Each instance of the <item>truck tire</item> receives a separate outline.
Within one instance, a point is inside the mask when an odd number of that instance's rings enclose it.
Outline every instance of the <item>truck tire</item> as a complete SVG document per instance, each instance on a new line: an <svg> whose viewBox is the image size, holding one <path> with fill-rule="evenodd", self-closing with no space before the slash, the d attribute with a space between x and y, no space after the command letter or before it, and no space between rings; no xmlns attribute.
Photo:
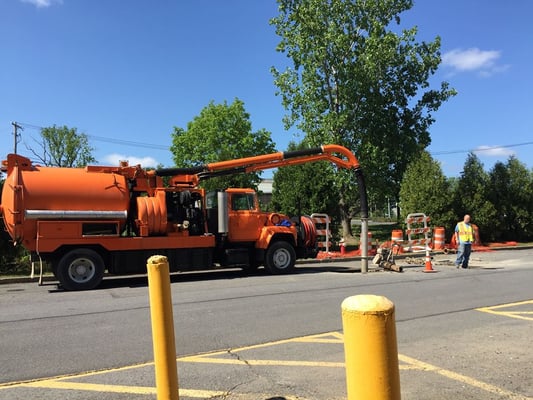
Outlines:
<svg viewBox="0 0 533 400"><path fill-rule="evenodd" d="M99 285L102 280L104 273L104 263L101 256L95 250L81 248L70 251L63 256L58 262L56 276L59 281L61 286L66 290L89 290L94 288Z"/></svg>
<svg viewBox="0 0 533 400"><path fill-rule="evenodd" d="M284 241L277 241L270 245L265 255L265 268L272 274L287 274L293 272L294 270L296 259L296 253L292 245Z"/></svg>

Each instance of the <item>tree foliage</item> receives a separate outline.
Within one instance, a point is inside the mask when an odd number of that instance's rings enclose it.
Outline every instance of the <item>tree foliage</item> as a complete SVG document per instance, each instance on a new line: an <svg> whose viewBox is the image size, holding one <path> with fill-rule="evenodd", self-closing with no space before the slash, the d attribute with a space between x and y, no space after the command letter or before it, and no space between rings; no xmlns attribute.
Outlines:
<svg viewBox="0 0 533 400"><path fill-rule="evenodd" d="M270 153L275 152L275 147L271 137L271 133L263 129L253 132L249 114L245 110L242 100L236 99L229 106L225 100L223 104L216 104L212 101L191 121L187 125L187 130L175 126L172 136L172 144L171 149L176 167L190 167L202 165L209 163ZM260 173L241 174L215 178L205 181L202 185L207 189L222 189L230 187L249 187L256 188L260 180Z"/></svg>
<svg viewBox="0 0 533 400"><path fill-rule="evenodd" d="M432 226L441 225L447 227L448 240L457 222L466 214L471 214L472 222L479 227L480 238L483 242L500 241L533 241L533 171L528 171L526 167L512 155L505 163L498 161L487 174L479 158L473 153L468 154L460 178L444 178L440 170L440 166L430 158L429 154L425 154L409 165L402 181L400 195L403 218L410 212L424 212L432 218Z"/></svg>
<svg viewBox="0 0 533 400"><path fill-rule="evenodd" d="M378 195L397 198L401 179L409 162L430 143L428 128L434 121L432 114L455 92L444 81L438 89L429 89L429 79L436 71L440 63L440 38L430 42L416 42L417 27L406 29L397 34L401 13L412 8L412 0L359 1L355 0L278 0L280 15L270 20L281 39L277 50L287 54L294 66L283 71L271 68L287 114L284 120L287 127L295 125L303 131L311 145L334 143L348 147L358 156L365 171L371 197ZM345 234L355 210L353 193L357 193L349 179L351 174L339 174L340 204Z"/></svg>
<svg viewBox="0 0 533 400"><path fill-rule="evenodd" d="M527 170L528 169L513 156L508 159L506 164L500 162L496 163L489 173L489 190L487 194L488 198L494 206L496 213L495 217L491 226L491 238L497 240L507 239L520 241L533 237L533 173Z"/></svg>
<svg viewBox="0 0 533 400"><path fill-rule="evenodd" d="M92 155L93 148L89 144L87 135L83 133L78 133L76 128L69 128L66 126L60 127L54 126L41 129L40 137L41 135L40 149L37 150L31 147L27 146L34 156L42 163L47 166L70 167L82 167L97 161Z"/></svg>
<svg viewBox="0 0 533 400"><path fill-rule="evenodd" d="M406 218L409 213L423 213L430 217L433 226L449 226L453 224L455 220L455 216L450 206L451 204L452 194L450 188L450 184L442 172L440 164L434 160L428 152L424 151L419 157L408 165L401 184L400 194L401 214L402 219Z"/></svg>
<svg viewBox="0 0 533 400"><path fill-rule="evenodd" d="M308 163L280 168L274 173L272 199L270 205L275 210L286 214L290 216L294 216L302 214L325 213L334 218L338 216L338 192L334 184L334 168L330 162L321 161L321 162ZM288 151L301 150L308 147L304 142L297 144L291 142L288 147Z"/></svg>
<svg viewBox="0 0 533 400"><path fill-rule="evenodd" d="M478 157L473 153L469 153L460 177L457 183L457 187L454 196L454 210L459 220L466 214L470 214L472 218L472 222L478 226L480 231L485 235L493 230L497 213L493 203L489 199L490 188L489 183L489 177ZM486 236L481 239L490 239Z"/></svg>

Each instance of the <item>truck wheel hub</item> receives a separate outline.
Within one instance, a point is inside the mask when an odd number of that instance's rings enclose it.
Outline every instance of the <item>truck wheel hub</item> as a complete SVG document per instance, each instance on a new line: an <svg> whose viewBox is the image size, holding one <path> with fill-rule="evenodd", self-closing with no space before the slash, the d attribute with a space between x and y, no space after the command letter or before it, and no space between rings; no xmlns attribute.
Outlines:
<svg viewBox="0 0 533 400"><path fill-rule="evenodd" d="M69 274L72 280L76 282L84 282L91 278L95 274L95 270L94 266L90 260L85 259L81 260L78 260L74 263L72 263L69 269Z"/></svg>
<svg viewBox="0 0 533 400"><path fill-rule="evenodd" d="M283 249L277 251L274 256L274 260L273 260L276 267L281 268L286 268L288 265L290 261L290 256L289 252Z"/></svg>

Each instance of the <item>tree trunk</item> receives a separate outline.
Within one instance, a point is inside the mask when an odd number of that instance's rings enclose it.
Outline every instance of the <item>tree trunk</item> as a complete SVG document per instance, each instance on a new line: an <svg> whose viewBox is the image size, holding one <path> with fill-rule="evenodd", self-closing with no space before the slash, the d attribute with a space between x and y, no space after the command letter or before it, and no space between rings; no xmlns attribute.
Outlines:
<svg viewBox="0 0 533 400"><path fill-rule="evenodd" d="M350 207L346 205L343 194L341 192L340 196L339 205L340 213L341 225L343 232L343 237L345 240L354 238L351 225L351 221L352 217L349 211Z"/></svg>

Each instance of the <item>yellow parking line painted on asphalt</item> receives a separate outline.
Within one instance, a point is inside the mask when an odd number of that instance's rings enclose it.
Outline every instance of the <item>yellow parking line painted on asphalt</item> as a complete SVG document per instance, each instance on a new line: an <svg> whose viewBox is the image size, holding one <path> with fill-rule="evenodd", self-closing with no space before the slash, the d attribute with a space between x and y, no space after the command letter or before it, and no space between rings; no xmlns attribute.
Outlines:
<svg viewBox="0 0 533 400"><path fill-rule="evenodd" d="M345 362L333 362L286 360L244 360L230 356L234 353L292 343L323 343L342 344L343 335L339 331L282 340L201 354L176 358L176 362L181 362L262 366L311 367L344 368ZM73 382L74 379L152 366L154 362L150 362L111 369L94 371L73 375L50 377L37 380L5 383L0 385L0 390L9 388L24 387L117 393L124 393L154 395L156 391L155 387L130 386ZM513 400L533 400L533 398L521 395L475 379L418 360L404 355L398 354L400 370L416 370L438 374L452 380ZM181 397L203 398L229 396L229 392L219 391L184 389L179 389ZM494 310L527 304L533 304L533 300L530 301L497 306L478 310L495 313L500 313ZM234 398L248 399L251 394L237 393L230 393ZM531 311L507 311L503 314L517 313L524 314L531 314ZM303 400L302 398L288 396L286 400ZM252 394L258 399L269 395ZM223 354L226 358L221 357Z"/></svg>
<svg viewBox="0 0 533 400"><path fill-rule="evenodd" d="M518 311L514 312L508 312L508 314L513 315L533 315L533 311Z"/></svg>
<svg viewBox="0 0 533 400"><path fill-rule="evenodd" d="M91 391L107 393L122 393L148 395L158 394L155 387L125 386L117 385L69 382L54 380L47 380L45 381L33 382L20 385L24 387L28 387L50 389L75 390L82 391ZM232 398L244 398L248 399L251 395L255 398L266 398L271 396L269 394L249 393L235 393L224 391L202 390L195 390L179 388L179 397L199 398L206 399L206 398L225 397L232 395ZM287 400L306 400L301 397L287 396L282 397Z"/></svg>
<svg viewBox="0 0 533 400"><path fill-rule="evenodd" d="M30 384L38 382L47 381L56 381L74 378L86 377L103 374L114 372L120 372L138 368L146 367L155 364L152 362L145 363L136 364L115 368L106 369L90 371L74 374L61 375L49 377L33 379L34 380L18 381L8 382L4 383L0 383L0 390L8 388Z"/></svg>
<svg viewBox="0 0 533 400"><path fill-rule="evenodd" d="M496 394L500 396L507 396L504 398L511 400L533 400L533 398L521 395L501 388L457 373L449 370L443 369L438 367L418 360L410 357L399 354L399 360L417 367L421 370L436 373L450 379L461 382L467 385L475 387L490 393Z"/></svg>
<svg viewBox="0 0 533 400"><path fill-rule="evenodd" d="M124 393L152 395L156 393L156 388L150 387L115 385L72 382L64 380L103 373L99 371L56 379L50 379L38 381L21 383L14 386L25 387L104 392L111 393ZM533 398L521 395L475 379L418 360L404 355L399 354L398 357L401 362L400 369L405 370L418 370L436 373L448 378L491 393L506 397L511 400L533 400ZM207 354L196 358L188 357L188 362L222 363L229 364L272 365L297 366L344 367L344 363L310 362L302 361L258 360L250 360L246 362L233 359L222 359L210 358ZM205 398L219 396L227 396L228 392L220 391L180 389L180 396L195 398ZM113 372L112 369L105 372ZM120 368L127 369L132 367Z"/></svg>
<svg viewBox="0 0 533 400"><path fill-rule="evenodd" d="M264 366L293 366L316 367L344 367L344 362L331 362L288 360L264 360L248 359L244 360L235 358L220 358L216 356L227 355L231 353L236 353L272 346L277 346L289 343L325 343L342 344L342 335L337 332L330 332L321 334L305 336L296 338L286 339L233 349L178 358L178 362L206 363L223 364L243 365Z"/></svg>
<svg viewBox="0 0 533 400"><path fill-rule="evenodd" d="M216 364L240 365L263 366L298 366L309 367L342 368L346 367L344 362L330 362L291 360L275 360L261 359L263 360L249 359L244 360L233 358L219 358L213 357L209 354L202 355L186 357L179 360L181 362ZM420 370L421 368L415 365L408 365L402 364L398 366L402 370Z"/></svg>
<svg viewBox="0 0 533 400"><path fill-rule="evenodd" d="M222 364L237 365L266 366L292 366L315 367L344 367L344 362L330 362L289 360L270 360L266 359L260 360L241 360L233 358L216 358L205 355L206 356L193 357L189 357L186 359L180 359L181 362Z"/></svg>
<svg viewBox="0 0 533 400"><path fill-rule="evenodd" d="M526 310L522 311L510 310L505 311L505 309L508 309L519 306L530 305L533 307L533 300L524 301L488 307L484 307L476 309L478 311L484 312L492 314L499 315L507 317L533 321L533 311Z"/></svg>
<svg viewBox="0 0 533 400"><path fill-rule="evenodd" d="M157 393L156 388L154 387L128 386L119 385L99 384L52 380L48 380L46 381L34 382L21 385L25 387L43 388L54 389L88 391L92 391L110 393L124 393L135 394L152 395ZM197 390L182 389L180 387L179 392L180 396L196 398L207 398L219 396L226 396L230 393L223 391Z"/></svg>
<svg viewBox="0 0 533 400"><path fill-rule="evenodd" d="M343 343L342 339L330 338L304 338L302 339L295 339L294 342L305 343L330 343L334 344Z"/></svg>
<svg viewBox="0 0 533 400"><path fill-rule="evenodd" d="M419 366L414 365L400 364L399 367L400 370L411 371L423 371L424 369ZM401 361L400 359L399 361Z"/></svg>
<svg viewBox="0 0 533 400"><path fill-rule="evenodd" d="M83 383L67 381L51 380L43 380L45 381L40 381L23 384L20 386L25 387L41 388L56 389L66 389L71 390L92 391L114 393L146 394L156 394L156 388L154 387L128 386L103 384Z"/></svg>
<svg viewBox="0 0 533 400"><path fill-rule="evenodd" d="M344 336L343 333L339 332L333 332L329 333L330 335L335 337L341 340L342 341L344 340Z"/></svg>
<svg viewBox="0 0 533 400"><path fill-rule="evenodd" d="M343 334L336 332L332 332L330 333L326 333L295 338L291 340L294 342L311 343L343 343Z"/></svg>
<svg viewBox="0 0 533 400"><path fill-rule="evenodd" d="M203 353L206 355L214 356L227 353L231 350L231 352L240 352L244 351L251 350L284 344L290 343L294 343L299 341L303 342L307 341L320 340L320 338L328 336L337 336L337 332L331 332L329 333L325 333L313 335L304 336L295 338L285 339L269 342L246 346L238 348L232 349L228 349L217 351L210 353ZM186 356L178 359L178 361L188 360L190 356ZM336 341L333 343L343 343L340 341ZM191 357L196 357L197 355ZM198 355L200 356L203 354Z"/></svg>
<svg viewBox="0 0 533 400"><path fill-rule="evenodd" d="M533 304L533 300L524 300L526 301L515 302L511 303L503 304L487 307L483 307L478 309L478 310L483 309L495 309L506 308L515 306L519 306L527 304Z"/></svg>

